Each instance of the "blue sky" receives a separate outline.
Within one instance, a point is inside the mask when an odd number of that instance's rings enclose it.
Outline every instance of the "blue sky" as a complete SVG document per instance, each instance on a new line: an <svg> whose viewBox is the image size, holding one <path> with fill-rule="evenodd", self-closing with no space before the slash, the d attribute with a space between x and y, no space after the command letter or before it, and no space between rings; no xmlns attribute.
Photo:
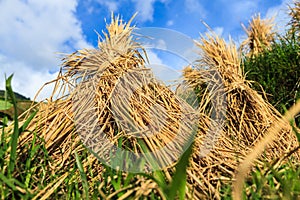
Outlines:
<svg viewBox="0 0 300 200"><path fill-rule="evenodd" d="M137 27L161 27L178 31L194 39L199 38L199 34L204 34L207 30L200 20L204 21L216 32L227 40L230 35L236 43L240 43L245 36L240 23L246 24L255 13L261 13L262 18L276 16L275 20L278 30L284 30L286 22L289 20L286 14L287 10L287 4L292 0L217 0L213 1L201 0L124 0L117 1L94 0L0 0L0 89L4 89L4 74L9 75L14 72L13 88L28 97L33 98L38 89L46 82L55 79L61 63L59 53L71 53L77 49L86 48L94 48L97 44L97 35L94 31L100 32L105 29L104 17L109 22L111 13L120 14L125 21L129 20L134 13L139 12L134 21ZM43 99L50 95L51 90L50 86L43 90L38 99ZM152 59L161 62L162 57L156 53L150 52Z"/></svg>
<svg viewBox="0 0 300 200"><path fill-rule="evenodd" d="M102 22L104 17L108 19L110 18L110 14L107 10L114 10L115 13L120 13L126 21L137 11L138 15L135 20L136 27L163 27L173 29L181 32L193 38L197 38L201 32L205 32L206 28L201 22L201 20L205 21L212 28L222 33L226 38L229 34L236 39L243 33L240 24L245 23L256 13L261 13L264 17L270 8L280 6L283 2L279 0L244 1L230 0L221 0L211 1L205 0L181 0L177 1L167 0L148 0L144 1L140 0L126 1L118 1L107 3L103 0L93 1L85 1L79 2L78 11L78 15L80 19L86 22L82 24L82 28L85 34L87 34L89 42L95 43L96 41L94 30L101 31L104 27Z"/></svg>

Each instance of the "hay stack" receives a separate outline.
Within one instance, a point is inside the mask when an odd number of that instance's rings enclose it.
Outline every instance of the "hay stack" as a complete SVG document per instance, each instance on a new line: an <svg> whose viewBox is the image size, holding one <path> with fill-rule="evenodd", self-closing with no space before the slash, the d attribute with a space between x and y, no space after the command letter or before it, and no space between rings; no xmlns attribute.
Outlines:
<svg viewBox="0 0 300 200"><path fill-rule="evenodd" d="M199 158L199 151L194 153L192 165L189 171L190 184L194 185L199 194L195 193L200 200L202 192L206 197L220 199L219 191L221 184L230 183L239 162L265 134L272 123L278 123L281 116L273 106L263 100L261 96L250 87L251 82L245 79L240 63L240 57L234 44L232 43L228 44L216 35L206 35L206 37L202 36L200 42L196 44L202 51L200 58L195 68L187 67L184 71L184 78L189 84L195 88L206 88L207 78L207 67L211 70L210 74L219 73L221 77L226 96L227 106L227 123L213 150L209 155L203 158ZM298 145L296 137L292 132L291 127L285 123L277 140L268 147L264 155L260 159L269 161L270 162L288 152ZM196 139L196 149L201 147L201 139ZM208 98L206 94L201 93L200 98ZM299 151L294 156L299 160ZM215 82L217 86L221 82ZM218 94L214 91L213 94Z"/></svg>
<svg viewBox="0 0 300 200"><path fill-rule="evenodd" d="M84 149L82 143L88 147L96 156L90 155L82 161L84 166L93 166L93 173L97 174L101 181L102 166L96 157L106 164L116 167L127 161L126 165L121 167L125 170L133 171L157 169L151 161L156 159L158 167L172 167L181 154L192 141L199 119L208 121L205 115L201 116L193 110L191 106L176 96L167 86L155 79L149 68L144 67L145 60L141 52L145 52L141 46L133 40L131 36L132 28L129 23L125 24L118 18L112 17L112 22L107 27L108 33L104 33L104 38L99 38L98 49L89 49L80 50L64 58L63 66L55 84L53 96L49 98L47 103L40 103L38 113L29 126L31 130L35 130L44 141L47 149L53 160L51 167L54 173L75 163L70 157L76 152L81 153ZM128 160L122 160L117 163L110 163L111 159L105 159L110 155L115 156L121 140L121 148L128 150L132 160L138 160L141 153L150 152L154 154L147 161L147 157L143 158L146 164L142 166L132 166ZM136 186L132 195L136 198L146 194L151 190L158 190L156 184L144 193L139 192L139 188L144 187L145 183L154 185L152 180L136 181ZM31 142L33 135L26 131L20 138L19 150L26 156L26 152L22 152L23 146ZM50 194L44 189L37 197ZM166 176L170 177L170 172L166 171ZM163 147L165 151L157 151ZM68 171L63 177L67 177Z"/></svg>
<svg viewBox="0 0 300 200"><path fill-rule="evenodd" d="M194 87L201 87L210 80L209 91L205 91L200 102L199 113L195 114L191 106L177 97L170 89L155 79L151 72L144 65L145 61L142 55L143 48L131 38L132 27L128 24L124 24L121 20L112 18L112 23L107 26L108 32L103 39L99 38L98 49L80 50L65 57L61 72L55 81L56 85L53 94L57 95L56 99L49 98L47 103L40 103L38 113L29 126L43 139L53 161L49 165L53 174L75 163L75 159L70 159L75 152L82 153L84 148L82 143L86 144L97 156L107 148L115 151L111 144L119 145L135 154L147 151L154 152L172 141L176 141L165 152L153 155L160 165L167 165L176 160L186 144L193 135L194 125L198 124L200 128L197 134L191 165L188 171L189 187L194 193L186 195L194 199L213 198L220 198L218 191L222 181L230 182L237 165L239 158L243 158L256 142L261 137L271 124L279 120L279 114L254 91L250 87L249 82L245 80L240 65L240 59L234 46L225 44L224 40L209 36L198 44L203 52L197 69L187 69L184 74L186 81ZM215 121L206 115L212 113L211 108L215 101L223 100L224 96L218 97L224 89L226 93L228 123L222 132L220 137L212 138L212 143L208 142L204 149L210 149L216 140L215 147L206 158L201 157L207 131ZM270 146L265 158L271 160L294 146L296 141L287 125L278 141ZM138 178L133 189L128 194L135 199L147 195L152 189L156 195L160 195L160 189L153 181ZM97 179L102 180L103 167L94 155L89 155L83 162L84 169L90 165ZM63 175L58 177L53 183L61 183L50 185L38 193L36 197L44 196L50 196L68 175L68 171ZM24 147L34 138L30 132L25 132L20 138L19 152L25 156ZM215 73L220 74L224 87L218 87L220 83ZM165 170L166 177L170 177L172 171L172 167ZM149 163L141 168L147 171L151 167ZM202 70L204 66L208 66L211 70ZM147 146L146 150L142 147L141 142ZM150 138L148 133L155 133ZM47 191L52 186L57 187ZM101 157L103 161L110 162ZM155 108L156 113L150 108ZM276 152L271 149L276 147ZM129 167L125 169L137 169Z"/></svg>
<svg viewBox="0 0 300 200"><path fill-rule="evenodd" d="M291 18L290 22L287 24L291 26L290 31L291 34L295 34L295 36L299 38L300 34L300 2L295 0L293 6L289 6L289 14Z"/></svg>
<svg viewBox="0 0 300 200"><path fill-rule="evenodd" d="M252 18L252 21L249 22L249 26L246 28L243 24L242 26L247 35L247 39L243 41L240 48L241 48L242 52L243 52L249 56L257 55L259 53L270 47L272 43L274 40L275 35L273 21L275 19L266 19L262 20L260 16L260 13Z"/></svg>
<svg viewBox="0 0 300 200"><path fill-rule="evenodd" d="M136 154L128 154L132 160L140 159L139 155L145 151L139 141L145 143L147 150L153 153L153 159L158 161L157 165L164 167L174 163L185 149L197 124L195 120L197 114L193 115L193 111L190 105L175 96L173 92L159 81L155 79L150 69L144 67L144 60L140 52L145 52L131 37L132 28L128 25L124 25L117 20L112 20L112 24L108 26L109 35L105 35L105 40L98 45L99 50L91 50L77 54L73 54L65 59L63 68L66 72L65 77L80 80L80 83L76 82L75 90L70 95L73 105L74 119L77 131L85 145L102 159L107 164L111 164L109 159L99 156L108 150L114 156L117 151L117 141L121 138L123 141L123 148L128 149ZM152 167L149 159L144 161L149 165L142 169L137 169L138 166L123 166L126 171L146 170ZM157 151L163 147L167 149L163 151ZM130 162L128 159L123 162Z"/></svg>

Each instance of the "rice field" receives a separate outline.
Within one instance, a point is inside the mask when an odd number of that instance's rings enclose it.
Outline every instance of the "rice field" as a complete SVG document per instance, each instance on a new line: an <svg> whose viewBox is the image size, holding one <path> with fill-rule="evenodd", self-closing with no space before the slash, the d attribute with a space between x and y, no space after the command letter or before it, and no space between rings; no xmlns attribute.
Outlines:
<svg viewBox="0 0 300 200"><path fill-rule="evenodd" d="M46 101L34 104L20 117L17 112L17 102L11 86L12 75L6 81L6 92L9 100L0 101L0 107L4 110L8 107L13 108L12 124L1 128L0 149L0 199L243 199L300 199L300 132L295 119L300 111L300 103L295 96L291 105L281 112L269 100L262 86L260 91L253 85L261 83L248 79L245 67L249 59L255 59L265 52L270 52L280 37L273 29L272 19L261 19L258 14L244 28L248 37L238 48L232 40L228 42L211 31L194 42L199 50L199 58L193 66L183 66L181 82L176 91L156 79L147 66L147 50L132 37L135 26L131 25L133 18L126 23L117 16L112 16L111 21L99 39L97 49L81 49L64 57L59 75L52 83L55 87L52 95ZM298 32L299 22L299 5L297 1L291 8L291 28L284 37L299 40ZM196 110L189 102L179 98L187 90L180 88L185 84L195 92L198 104ZM211 127L221 127L218 135L210 135ZM7 124L8 118L4 116L2 124ZM126 97L131 87L133 92ZM154 111L149 108L156 106ZM297 87L293 92L297 93Z"/></svg>

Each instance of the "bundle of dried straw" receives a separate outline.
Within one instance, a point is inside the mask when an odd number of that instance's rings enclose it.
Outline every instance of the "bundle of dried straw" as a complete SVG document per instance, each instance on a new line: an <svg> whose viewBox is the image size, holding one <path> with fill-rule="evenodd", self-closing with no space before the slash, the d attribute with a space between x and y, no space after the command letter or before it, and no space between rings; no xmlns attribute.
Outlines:
<svg viewBox="0 0 300 200"><path fill-rule="evenodd" d="M196 156L193 157L193 162L189 172L190 183L195 185L197 191L205 194L206 197L220 199L219 192L221 184L231 183L233 177L239 163L265 135L272 124L281 124L281 131L274 143L268 146L264 154L257 160L257 164L266 160L271 162L289 152L298 146L297 139L288 122L282 120L281 116L275 108L267 102L255 91L251 87L251 81L246 80L241 65L241 58L235 46L232 42L228 44L216 35L212 33L211 35L202 36L200 42L196 43L202 52L199 60L195 68L187 67L184 71L184 78L189 84L195 88L206 88L208 83L206 73L209 68L212 74L219 73L222 80L223 88L218 88L224 90L222 93L226 96L226 124L214 148L209 155L204 158L200 159ZM215 81L215 85L220 85L220 81L215 79L210 79L209 81ZM201 93L200 98L208 98L206 93ZM299 151L293 155L299 161ZM201 140L196 140L197 147L201 145ZM214 92L213 95L218 93Z"/></svg>
<svg viewBox="0 0 300 200"><path fill-rule="evenodd" d="M154 153L154 157L161 166L166 166L165 171L166 177L170 178L174 162L184 150L186 144L193 135L196 123L198 130L195 139L194 151L188 171L188 187L192 190L187 190L187 197L195 199L210 198L220 199L219 190L222 183L227 182L231 183L232 178L239 162L264 135L271 125L280 121L280 114L255 91L250 86L251 82L246 80L240 65L240 56L232 43L228 44L217 36L206 35L197 44L202 52L199 57L196 68L187 67L183 72L185 81L191 86L199 91L199 107L197 112L170 89L162 83L156 80L150 70L144 66L146 53L142 46L132 39L131 19L126 25L118 18L113 17L111 24L107 25L108 33L104 33L104 38L99 37L98 49L89 49L80 50L64 58L63 66L59 75L55 81L55 88L47 103L38 103L39 111L30 125L30 129L35 131L44 141L49 153L53 160L50 164L53 173L75 163L75 159L69 159L74 152L83 152L83 143L98 156L107 149L115 150L112 145L119 146L137 155L145 152L143 144L147 147L146 150ZM278 140L268 147L265 154L261 159L266 159L270 161L289 151L297 145L297 141L287 123L282 129ZM136 182L136 188L127 194L137 198L149 194L149 190L155 190L160 195L159 187L150 180L140 179ZM94 155L90 154L83 162L84 168L91 165L100 180L103 168ZM19 152L26 155L23 149L34 137L31 132L25 132L20 137ZM211 143L205 140L211 125L221 125L220 135L209 139ZM51 196L54 189L60 186L56 183L39 192L37 198L41 196ZM214 109L215 116L226 116L225 123L218 124L218 120L211 118ZM61 179L67 178L68 172L53 182L63 183ZM167 151L156 153L160 148L168 146ZM152 166L146 165L141 168L146 171ZM216 103L225 107L221 108L215 107ZM101 160L109 162L104 155ZM299 152L294 156L299 160ZM149 188L141 193L143 187ZM226 104L218 103L225 100ZM271 40L267 34L267 41Z"/></svg>

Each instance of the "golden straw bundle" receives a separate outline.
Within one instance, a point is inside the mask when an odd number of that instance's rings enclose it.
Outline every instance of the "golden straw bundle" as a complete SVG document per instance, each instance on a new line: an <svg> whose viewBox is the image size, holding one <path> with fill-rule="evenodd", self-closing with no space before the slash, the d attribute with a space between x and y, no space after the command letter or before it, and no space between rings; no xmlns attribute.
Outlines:
<svg viewBox="0 0 300 200"><path fill-rule="evenodd" d="M243 25L242 24L243 28L247 35L247 39L243 41L240 48L246 54L251 55L249 56L256 55L261 52L265 49L269 48L274 40L275 35L273 21L275 19L266 19L262 20L259 14L255 16L254 16L250 22L248 28L247 28Z"/></svg>
<svg viewBox="0 0 300 200"><path fill-rule="evenodd" d="M53 160L51 167L54 173L75 163L75 159L70 159L75 152L82 154L84 149L82 143L88 147L94 153L82 161L86 171L88 166L93 166L93 173L98 174L99 180L103 179L102 175L104 169L96 157L106 164L129 171L166 169L172 167L190 143L199 120L205 121L206 117L195 112L190 105L178 97L167 87L156 79L150 70L144 66L145 60L140 52L145 52L141 46L132 39L131 34L133 29L130 25L131 21L126 25L118 18L112 17L112 22L107 27L108 33L104 33L104 38L99 38L98 49L83 49L66 56L63 60L63 66L55 84L53 96L49 98L47 103L39 103L39 111L29 126L33 130L45 141L45 145ZM147 194L153 190L157 190L157 185L152 181L141 178L136 181L135 188L130 194L136 198ZM131 160L124 160L125 166L120 166L123 160L116 164L110 160L110 153L115 157L118 153L118 148L123 148L132 160L141 159L140 163L147 162L144 166L132 166ZM33 140L33 136L29 131L21 136L19 149ZM51 195L51 191L43 190L36 197ZM144 192L138 190L146 185L153 185ZM151 157L141 156L146 152L152 153ZM166 176L170 178L170 174L166 170ZM69 175L67 171L63 176L65 178ZM22 152L25 156L27 152Z"/></svg>
<svg viewBox="0 0 300 200"><path fill-rule="evenodd" d="M206 35L206 37L202 36L201 40L197 44L202 51L200 58L195 68L187 67L184 71L184 77L186 81L195 88L207 88L206 83L216 80L214 79L207 80L207 71L210 70L212 75L218 73L222 81L215 81L215 85L223 85L223 88L215 86L214 90L222 89L225 92L219 93L226 95L226 124L220 136L213 149L208 156L200 159L197 155L197 149L194 155L192 165L189 172L190 183L196 187L196 191L199 193L198 198L201 199L201 193L204 193L206 197L220 199L219 193L221 184L230 183L240 160L244 158L251 150L254 146L266 133L272 124L281 121L281 116L273 106L263 100L261 96L250 87L251 82L246 80L240 65L240 57L234 44L232 43L228 44L216 35ZM284 125L276 141L269 145L265 153L260 159L269 161L270 162L290 151L298 145L297 140L288 123L283 123ZM213 99L213 97L208 97L207 92L203 92L199 98L206 99L208 98ZM201 145L201 140L196 140L196 145L199 149ZM299 151L294 156L299 160ZM218 94L213 91L213 95Z"/></svg>
<svg viewBox="0 0 300 200"><path fill-rule="evenodd" d="M29 126L44 142L50 156L53 160L49 163L49 170L55 174L62 170L66 170L65 174L60 174L52 183L37 194L35 198L50 197L54 191L60 188L58 193L63 194L64 190L63 182L70 174L68 167L75 164L74 153L84 154L83 142L99 158L107 164L112 164L108 158L110 154L116 155L118 148L126 149L129 155L136 155L135 159L140 159L145 151L153 153L153 156L143 158L147 164L143 166L130 166L131 163L125 163L125 169L144 170L151 170L151 160L155 159L160 167L164 168L165 177L170 180L173 165L194 135L195 125L198 131L195 140L194 151L188 171L188 189L186 196L193 199L213 198L220 199L219 192L221 184L230 183L239 162L265 134L269 127L280 120L280 114L255 91L250 88L250 82L246 80L240 65L240 57L237 52L236 47L232 44L227 45L225 41L215 36L208 35L197 44L202 51L197 68L185 68L184 73L185 81L200 92L198 113L187 103L181 99L162 83L156 80L150 70L144 66L145 62L142 52L146 53L144 49L132 39L132 28L129 23L125 24L118 18L112 18L111 24L107 26L108 33L104 34L104 38L99 38L98 49L89 49L80 50L65 57L62 69L55 83L53 94L46 103L39 103L39 111ZM267 148L265 155L260 158L270 161L289 151L297 145L297 140L291 132L291 127L287 124L282 129L280 137ZM151 180L137 176L130 187L124 189L129 189L122 198L144 198L152 191L157 195L161 195L160 188ZM82 161L84 170L92 169L92 174L98 174L93 177L89 174L88 179L96 179L103 180L104 169L101 163L92 154L88 154ZM31 132L25 132L20 137L19 153L26 156L26 152L23 147L29 144L35 138ZM217 130L220 134L211 134L210 130ZM76 173L72 180L81 177ZM166 146L167 151L157 151ZM226 125L221 119L224 114ZM294 156L299 159L298 151ZM215 126L223 129L211 129ZM108 197L101 193L103 199ZM123 172L124 178L129 175ZM211 113L216 117L210 118ZM100 189L105 186L99 185Z"/></svg>
<svg viewBox="0 0 300 200"><path fill-rule="evenodd" d="M300 2L295 0L293 6L289 6L289 10L290 10L289 14L291 18L290 22L287 24L291 26L290 31L290 33L295 34L295 36L299 38L300 34Z"/></svg>

